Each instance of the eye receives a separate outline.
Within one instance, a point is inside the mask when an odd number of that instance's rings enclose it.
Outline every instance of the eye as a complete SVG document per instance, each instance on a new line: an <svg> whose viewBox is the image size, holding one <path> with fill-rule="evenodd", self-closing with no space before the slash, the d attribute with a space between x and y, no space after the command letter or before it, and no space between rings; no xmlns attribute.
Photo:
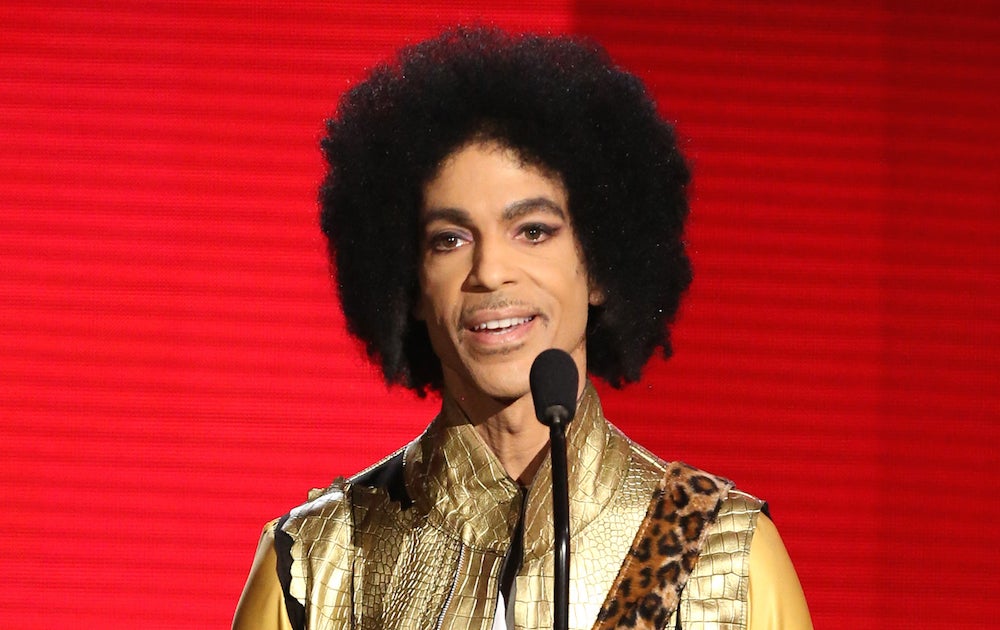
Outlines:
<svg viewBox="0 0 1000 630"><path fill-rule="evenodd" d="M531 243L540 243L545 241L555 234L557 229L542 223L529 223L522 226L519 231L519 235Z"/></svg>
<svg viewBox="0 0 1000 630"><path fill-rule="evenodd" d="M463 246L469 241L461 234L454 232L447 231L432 235L428 240L429 248L435 251L442 252L451 251Z"/></svg>

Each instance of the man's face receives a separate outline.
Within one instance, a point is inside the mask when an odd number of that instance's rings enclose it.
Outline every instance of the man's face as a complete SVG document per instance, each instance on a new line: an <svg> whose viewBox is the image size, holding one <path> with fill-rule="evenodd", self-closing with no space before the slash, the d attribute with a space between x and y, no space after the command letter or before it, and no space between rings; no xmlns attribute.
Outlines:
<svg viewBox="0 0 1000 630"><path fill-rule="evenodd" d="M425 186L421 220L420 299L414 315L425 321L434 350L441 360L446 388L459 400L486 395L495 400L512 401L529 393L528 374L535 356L553 346L571 353L583 377L586 365L585 340L588 306L601 300L600 292L591 290L569 213L566 192L561 182L520 161L514 153L493 143L472 143L456 151L444 161L437 175Z"/></svg>

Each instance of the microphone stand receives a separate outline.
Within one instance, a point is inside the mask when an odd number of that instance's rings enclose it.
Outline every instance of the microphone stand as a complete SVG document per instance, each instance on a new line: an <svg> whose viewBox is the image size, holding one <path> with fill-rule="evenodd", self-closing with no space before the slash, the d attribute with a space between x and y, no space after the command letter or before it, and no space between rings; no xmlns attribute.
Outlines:
<svg viewBox="0 0 1000 630"><path fill-rule="evenodd" d="M529 375L529 382L536 415L540 422L550 427L550 455L552 474L553 531L554 557L553 630L568 630L570 543L567 450L566 445L566 429L576 410L579 378L578 367L572 357L563 350L551 348L539 354L533 361Z"/></svg>
<svg viewBox="0 0 1000 630"><path fill-rule="evenodd" d="M566 426L569 420L565 408L559 406L548 410L552 422L550 426L550 452L553 490L552 494L554 535L554 597L553 630L568 630L569 576L570 551L569 546L570 536L566 436Z"/></svg>

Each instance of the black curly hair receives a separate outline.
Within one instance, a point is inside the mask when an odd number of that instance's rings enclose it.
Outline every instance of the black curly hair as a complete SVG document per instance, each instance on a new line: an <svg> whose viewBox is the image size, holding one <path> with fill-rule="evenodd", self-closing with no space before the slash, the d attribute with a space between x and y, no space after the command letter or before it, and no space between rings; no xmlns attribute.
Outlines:
<svg viewBox="0 0 1000 630"><path fill-rule="evenodd" d="M668 329L692 276L683 240L689 172L670 125L662 120L640 79L616 66L598 44L577 38L510 34L494 28L458 28L401 50L393 61L374 67L367 79L344 94L321 145L329 169L320 190L321 218L349 331L360 339L389 384L401 384L421 394L442 388L442 368L432 349L425 325L411 315L418 296L418 236L422 191L447 156L472 141L494 141L514 151L525 162L560 176L567 190L571 217L591 280L604 291L605 303L590 308L587 332L588 371L617 387L639 379L642 368L657 348L668 358L672 353Z"/></svg>

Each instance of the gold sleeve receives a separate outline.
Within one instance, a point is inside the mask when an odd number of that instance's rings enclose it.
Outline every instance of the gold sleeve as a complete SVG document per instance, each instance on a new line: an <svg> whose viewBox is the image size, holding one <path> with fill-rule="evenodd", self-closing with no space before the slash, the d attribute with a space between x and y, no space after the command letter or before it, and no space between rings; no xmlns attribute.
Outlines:
<svg viewBox="0 0 1000 630"><path fill-rule="evenodd" d="M773 522L761 513L758 518L749 556L748 630L812 630L812 624L805 598L795 570Z"/></svg>
<svg viewBox="0 0 1000 630"><path fill-rule="evenodd" d="M292 630L285 607L283 593L277 576L276 563L276 555L274 547L274 530L275 522L271 522L264 528L247 581L237 606L232 625L233 630Z"/></svg>

